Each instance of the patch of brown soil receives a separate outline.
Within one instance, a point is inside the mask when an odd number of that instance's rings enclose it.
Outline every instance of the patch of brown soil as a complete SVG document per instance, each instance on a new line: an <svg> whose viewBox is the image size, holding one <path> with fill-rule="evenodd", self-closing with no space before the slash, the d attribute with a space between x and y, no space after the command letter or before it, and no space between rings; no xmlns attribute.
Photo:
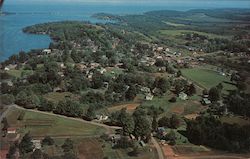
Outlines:
<svg viewBox="0 0 250 159"><path fill-rule="evenodd" d="M127 108L128 111L133 111L141 104L137 103L130 103L132 104L127 104L119 105L108 108L109 111L118 111L122 109L123 108Z"/></svg>
<svg viewBox="0 0 250 159"><path fill-rule="evenodd" d="M198 118L199 114L189 114L184 116L184 117L188 119L196 119L197 116Z"/></svg>
<svg viewBox="0 0 250 159"><path fill-rule="evenodd" d="M85 139L78 145L78 149L79 155L78 153L78 158L83 159L103 159L104 155L102 150L101 143L100 143L95 139Z"/></svg>
<svg viewBox="0 0 250 159"><path fill-rule="evenodd" d="M171 108L171 112L178 114L182 114L184 111L184 106L173 106L175 107Z"/></svg>
<svg viewBox="0 0 250 159"><path fill-rule="evenodd" d="M162 148L165 158L170 159L177 159L178 157L174 152L172 148L170 148L172 147L168 145L164 145L163 147L162 145Z"/></svg>

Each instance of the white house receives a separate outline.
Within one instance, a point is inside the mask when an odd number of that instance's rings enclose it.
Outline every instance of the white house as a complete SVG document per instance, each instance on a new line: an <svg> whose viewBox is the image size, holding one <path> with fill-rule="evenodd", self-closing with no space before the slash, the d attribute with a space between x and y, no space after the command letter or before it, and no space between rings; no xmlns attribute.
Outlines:
<svg viewBox="0 0 250 159"><path fill-rule="evenodd" d="M50 49L45 49L41 52L45 54L49 54L53 51Z"/></svg>
<svg viewBox="0 0 250 159"><path fill-rule="evenodd" d="M102 69L99 69L99 71L102 75L103 74L108 71L104 68L100 68Z"/></svg>
<svg viewBox="0 0 250 159"><path fill-rule="evenodd" d="M37 149L41 149L42 145L41 147L41 140L32 140L31 142L33 143L34 147L33 151L35 151Z"/></svg>
<svg viewBox="0 0 250 159"><path fill-rule="evenodd" d="M154 95L153 95L150 93L146 95L145 99L150 101L153 100Z"/></svg>
<svg viewBox="0 0 250 159"><path fill-rule="evenodd" d="M5 71L9 71L10 69L7 67L4 68Z"/></svg>
<svg viewBox="0 0 250 159"><path fill-rule="evenodd" d="M96 115L97 120L102 121L108 120L108 116L104 115Z"/></svg>
<svg viewBox="0 0 250 159"><path fill-rule="evenodd" d="M183 92L182 91L179 95L179 98L182 100L187 100L188 98L187 94Z"/></svg>

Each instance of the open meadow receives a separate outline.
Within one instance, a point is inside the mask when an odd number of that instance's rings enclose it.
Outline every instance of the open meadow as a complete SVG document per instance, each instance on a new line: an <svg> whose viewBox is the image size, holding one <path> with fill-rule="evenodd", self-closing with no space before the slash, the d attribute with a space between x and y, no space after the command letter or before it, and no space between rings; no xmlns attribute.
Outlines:
<svg viewBox="0 0 250 159"><path fill-rule="evenodd" d="M192 68L190 69L183 69L181 70L183 75L187 78L203 88L208 89L217 85L220 83L222 83L225 91L227 90L231 90L235 89L235 86L231 84L229 84L230 82L230 78L226 76L219 74L219 72L216 72L212 70L200 68Z"/></svg>

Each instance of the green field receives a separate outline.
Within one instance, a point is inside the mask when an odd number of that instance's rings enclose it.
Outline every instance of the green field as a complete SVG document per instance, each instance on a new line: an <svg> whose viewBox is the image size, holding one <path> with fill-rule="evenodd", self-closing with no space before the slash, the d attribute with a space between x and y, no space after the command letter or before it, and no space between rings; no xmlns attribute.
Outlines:
<svg viewBox="0 0 250 159"><path fill-rule="evenodd" d="M24 119L20 121L16 120L23 110L15 108L13 108L7 115L7 119L9 123L11 126L20 127L20 133L24 133L29 132L33 135L36 136L44 136L48 135L53 136L78 136L82 137L87 136L92 136L99 135L105 132L104 128L85 123L78 121L55 116L51 115L44 114L37 112L33 112L28 110L24 110L25 114L23 118Z"/></svg>
<svg viewBox="0 0 250 159"><path fill-rule="evenodd" d="M210 38L228 38L227 36L223 36L215 34L203 32L196 31L190 30L160 30L159 33L163 35L166 35L174 37L179 36L181 36L183 34L193 33L197 33L197 34L206 36Z"/></svg>
<svg viewBox="0 0 250 159"><path fill-rule="evenodd" d="M183 75L189 79L193 81L200 86L204 88L209 89L219 84L220 83L222 83L224 87L224 90L232 90L236 87L230 84L224 82L230 82L230 78L226 76L220 75L219 73L212 70L205 69L199 68L193 68L191 69L183 69L181 70Z"/></svg>
<svg viewBox="0 0 250 159"><path fill-rule="evenodd" d="M176 27L182 27L187 26L185 24L175 23L167 21L168 22L163 22L166 23L168 25Z"/></svg>
<svg viewBox="0 0 250 159"><path fill-rule="evenodd" d="M177 97L177 101L174 103L169 102L169 99L171 99L172 95L169 94L162 97L154 97L152 101L146 101L141 104L142 106L149 107L153 106L156 107L160 107L164 109L164 113L159 116L161 117L165 115L167 115L168 116L173 114L173 113L177 114L184 115L195 113L200 111L201 108L203 108L200 102L199 103L200 97L196 96L189 97L189 99L187 100L181 100L178 98Z"/></svg>

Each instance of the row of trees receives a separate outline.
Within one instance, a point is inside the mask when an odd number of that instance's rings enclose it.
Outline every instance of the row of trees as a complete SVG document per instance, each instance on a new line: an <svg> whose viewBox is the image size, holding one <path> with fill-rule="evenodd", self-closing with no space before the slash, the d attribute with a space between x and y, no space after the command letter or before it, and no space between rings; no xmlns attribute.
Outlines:
<svg viewBox="0 0 250 159"><path fill-rule="evenodd" d="M250 127L249 125L243 126L226 124L222 124L219 120L212 116L201 116L199 117L198 117L194 120L188 120L187 123L187 134L189 141L190 141L195 144L200 145L207 145L214 148L218 149L227 150L233 152L240 152L249 151L250 147Z"/></svg>

